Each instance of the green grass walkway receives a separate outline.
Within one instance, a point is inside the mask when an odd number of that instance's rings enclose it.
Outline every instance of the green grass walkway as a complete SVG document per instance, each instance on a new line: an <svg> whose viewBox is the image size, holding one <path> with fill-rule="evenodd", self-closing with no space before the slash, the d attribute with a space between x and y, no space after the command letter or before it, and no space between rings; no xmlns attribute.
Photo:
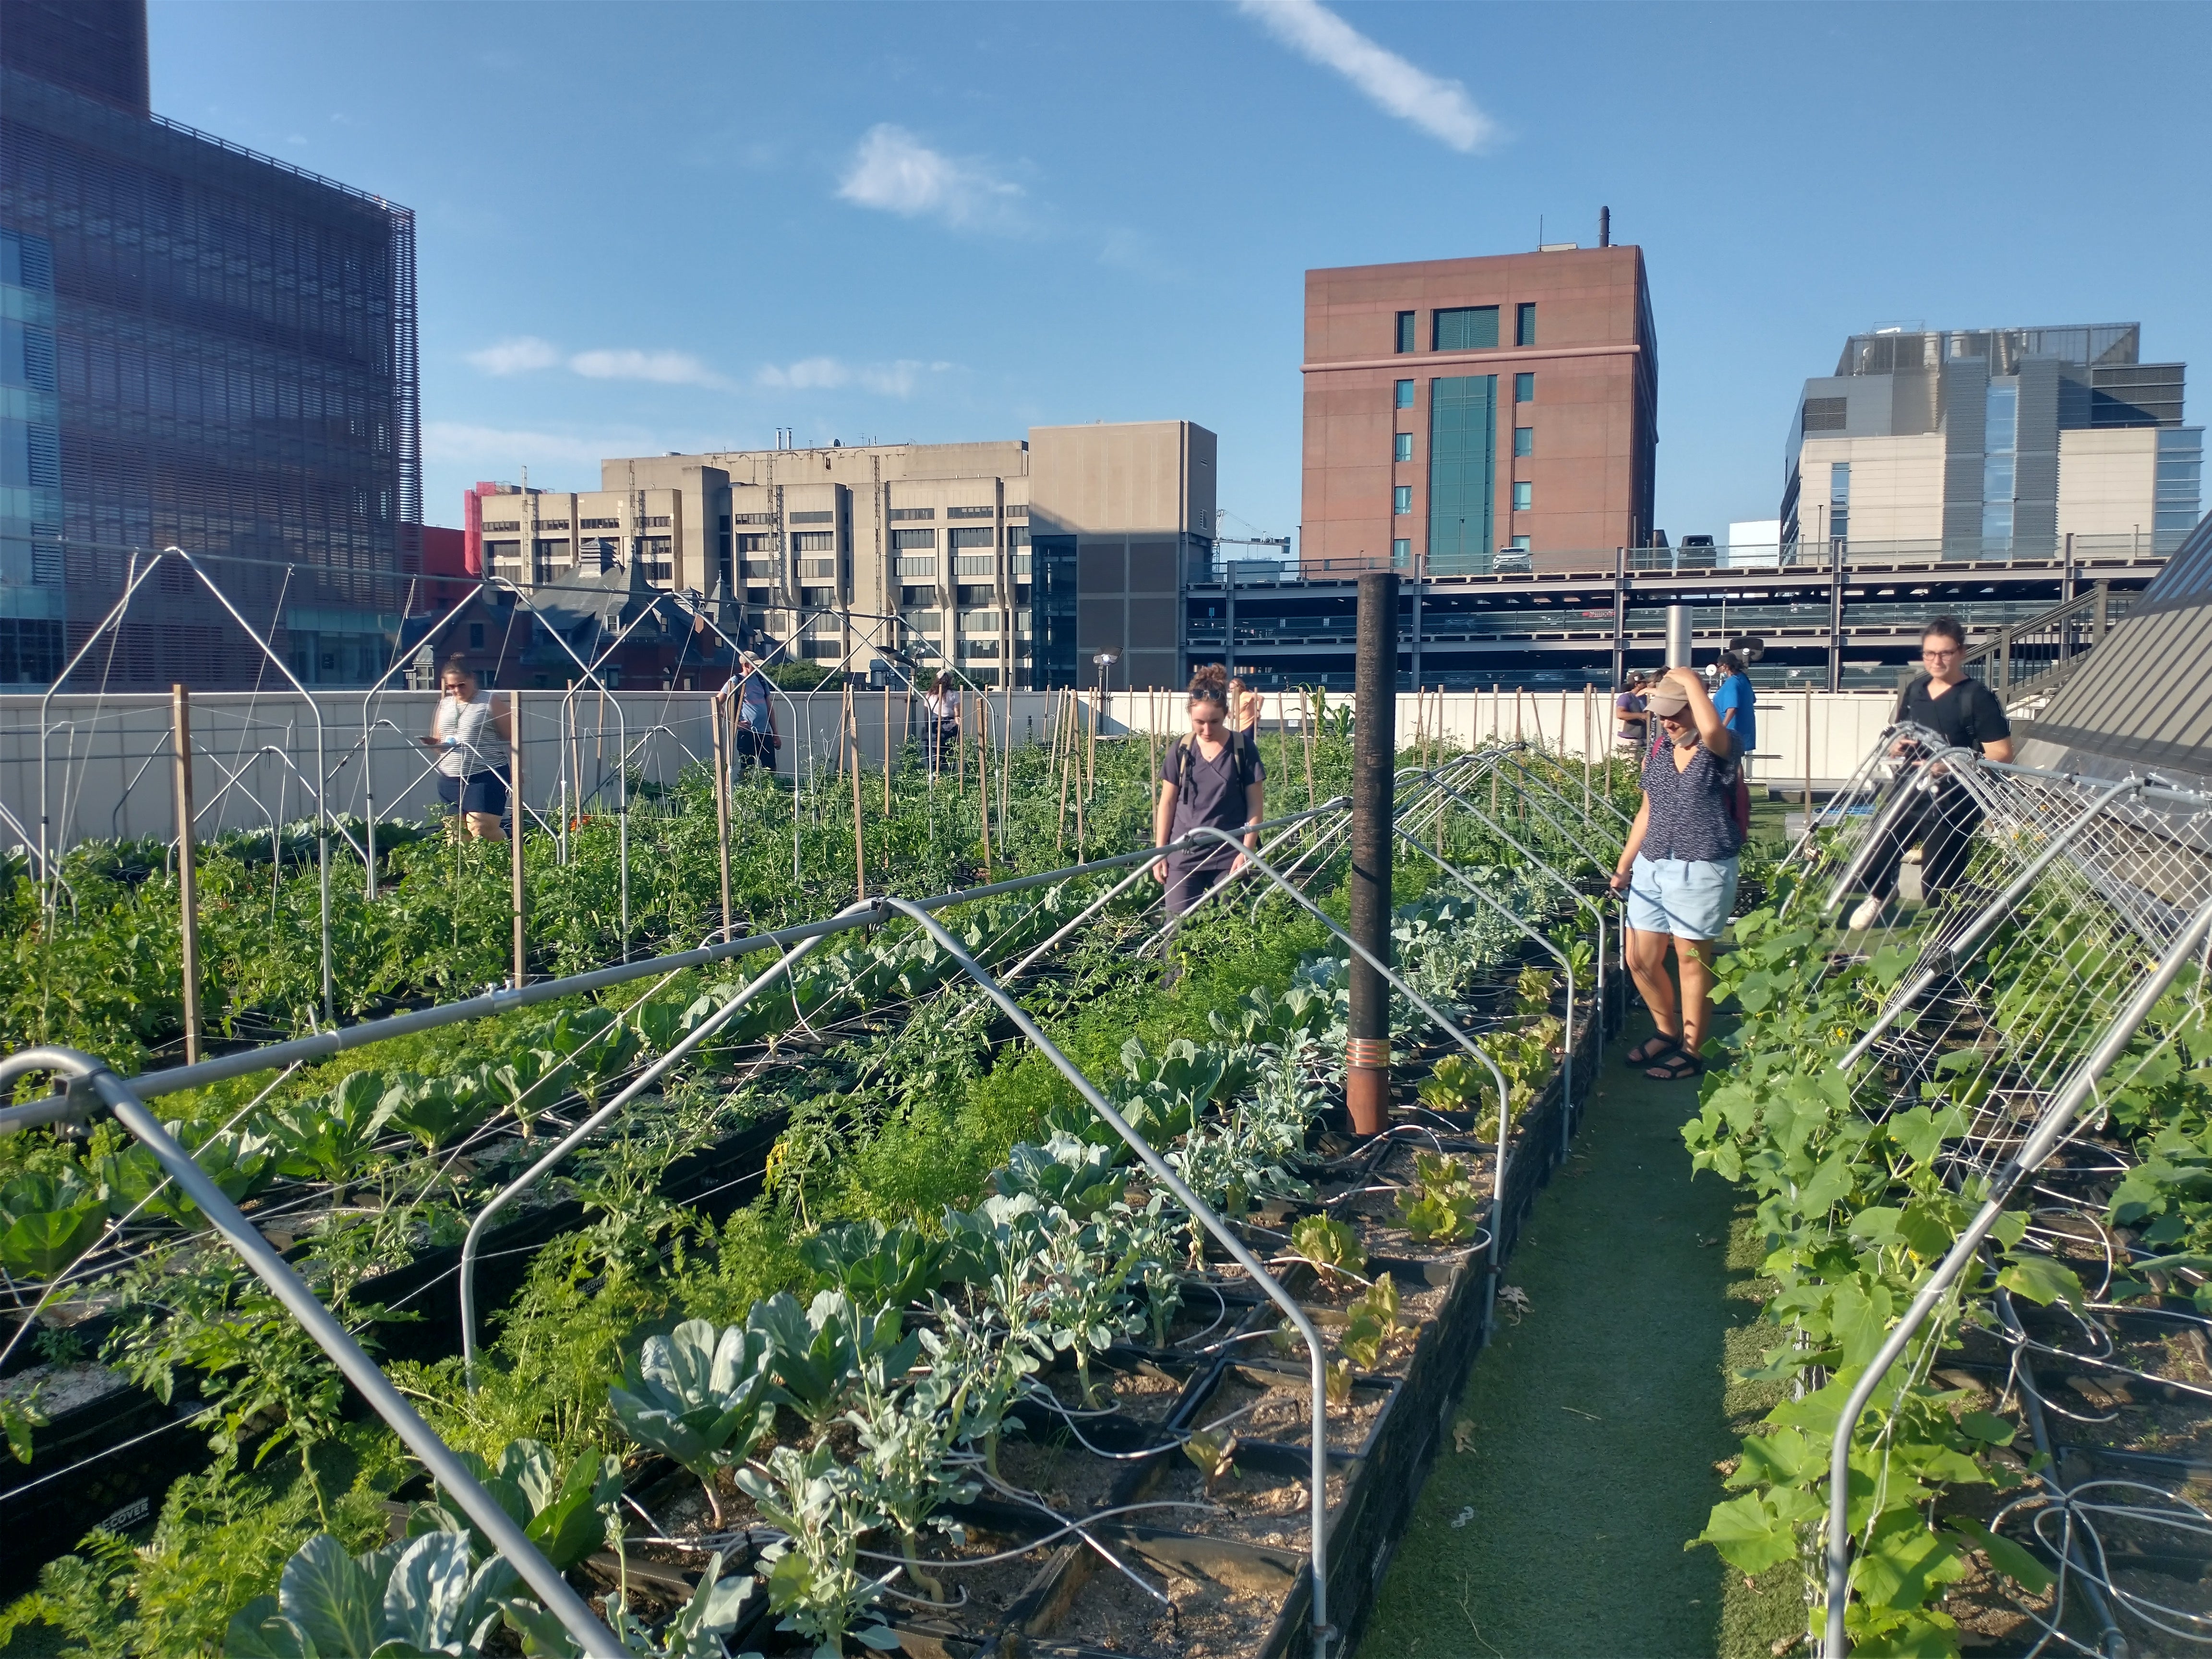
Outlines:
<svg viewBox="0 0 2212 1659"><path fill-rule="evenodd" d="M1715 1463L1735 1454L1741 1429L1774 1402L1771 1393L1729 1383L1729 1372L1758 1360L1756 1247L1732 1189L1708 1173L1693 1182L1678 1127L1695 1109L1694 1085L1655 1083L1622 1066L1620 1052L1650 1028L1639 1012L1631 1037L1613 1045L1570 1161L1540 1194L1504 1279L1527 1293L1530 1310L1517 1326L1503 1306L1496 1340L1478 1359L1459 1413L1473 1428L1463 1453L1445 1442L1394 1560L1361 1648L1362 1659L1498 1656L1502 1659L1765 1659L1776 1638L1802 1627L1796 1568L1786 1563L1750 1589L1709 1549L1683 1550L1724 1492Z"/></svg>

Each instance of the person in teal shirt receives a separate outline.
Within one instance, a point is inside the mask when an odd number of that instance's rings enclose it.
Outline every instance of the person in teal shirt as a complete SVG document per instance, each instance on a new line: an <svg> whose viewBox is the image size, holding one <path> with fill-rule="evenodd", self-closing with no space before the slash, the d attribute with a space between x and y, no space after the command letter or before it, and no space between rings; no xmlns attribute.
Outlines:
<svg viewBox="0 0 2212 1659"><path fill-rule="evenodd" d="M1716 665L1722 677L1711 696L1715 708L1720 712L1724 726L1735 735L1736 752L1747 776L1751 751L1757 746L1755 693L1741 659L1730 650L1718 654Z"/></svg>

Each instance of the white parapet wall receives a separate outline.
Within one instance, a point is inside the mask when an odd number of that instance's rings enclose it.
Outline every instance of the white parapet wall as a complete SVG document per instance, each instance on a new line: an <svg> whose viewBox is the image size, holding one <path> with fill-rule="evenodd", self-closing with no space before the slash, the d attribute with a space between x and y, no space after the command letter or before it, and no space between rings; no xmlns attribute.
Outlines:
<svg viewBox="0 0 2212 1659"><path fill-rule="evenodd" d="M191 699L198 827L201 837L299 822L316 814L317 714L330 810L343 816L421 818L438 799L431 753L416 740L430 727L435 693L332 691L309 699L289 690L280 693L202 693ZM171 702L167 696L0 695L0 848L19 843L64 850L86 839L175 836ZM530 690L522 692L525 797L544 819L613 810L619 757L626 756L631 781L659 790L713 753L707 692ZM1576 757L1603 758L1610 748L1610 697L1571 691L1401 694L1397 714L1401 745L1437 738L1449 748L1521 739ZM1850 776L1887 720L1894 699L1887 693L1762 692L1753 777L1785 792L1811 783L1819 791ZM1055 723L1071 717L1086 737L1097 695L1020 690L964 699L963 735L971 745L986 729L994 748L1009 734L1017 744L1052 742ZM775 695L781 774L836 772L844 702L837 691L789 696ZM1101 739L1188 731L1187 700L1180 691L1106 693L1097 725ZM919 733L919 702L903 691L855 690L853 708L863 767L880 768L886 734L896 745ZM1264 740L1297 733L1312 709L1294 693L1267 693L1261 726ZM1330 694L1327 710L1349 710L1350 697Z"/></svg>
<svg viewBox="0 0 2212 1659"><path fill-rule="evenodd" d="M1611 693L1578 690L1400 693L1396 714L1399 744L1439 738L1448 746L1469 747L1492 741L1528 741L1574 758L1601 759L1614 749ZM1758 730L1752 765L1753 779L1778 789L1802 788L1808 775L1816 792L1838 785L1855 773L1889 719L1897 702L1893 693L1761 690L1757 697ZM1188 730L1185 697L1179 692L1110 693L1102 732L1109 737L1123 732L1170 733ZM1261 733L1297 732L1313 708L1295 691L1263 693ZM1329 693L1324 711L1349 710L1354 704L1349 695Z"/></svg>

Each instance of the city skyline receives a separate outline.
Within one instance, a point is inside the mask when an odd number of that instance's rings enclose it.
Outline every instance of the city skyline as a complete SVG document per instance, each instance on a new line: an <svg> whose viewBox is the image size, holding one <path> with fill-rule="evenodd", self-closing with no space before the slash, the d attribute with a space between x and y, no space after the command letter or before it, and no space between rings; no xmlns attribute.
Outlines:
<svg viewBox="0 0 2212 1659"><path fill-rule="evenodd" d="M2100 9L2099 37L2123 49L2081 59L2074 11L1952 9L1579 9L1576 13L1311 5L1123 9L624 8L618 31L597 8L152 6L154 106L168 116L415 207L421 220L426 518L454 523L465 483L491 476L589 489L603 456L844 439L939 441L1015 435L1030 424L1186 417L1218 431L1228 533L1291 533L1299 509L1299 305L1307 267L1523 251L1544 240L1593 243L1599 206L1650 263L1661 374L1657 523L1675 537L1774 514L1796 391L1847 336L1892 320L1960 329L2136 318L2174 359L2204 358L2209 329L2187 280L2205 253L2205 228L2174 211L2197 114L2181 79L2212 31L2193 10ZM2012 87L2063 52L2085 108L2120 99L2173 111L2154 148L2085 121L2037 120Z"/></svg>

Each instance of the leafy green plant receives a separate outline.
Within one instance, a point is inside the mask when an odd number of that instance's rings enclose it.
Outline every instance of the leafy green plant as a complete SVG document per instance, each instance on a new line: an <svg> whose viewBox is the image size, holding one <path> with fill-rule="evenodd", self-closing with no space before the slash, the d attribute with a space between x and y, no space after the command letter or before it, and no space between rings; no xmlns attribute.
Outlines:
<svg viewBox="0 0 2212 1659"><path fill-rule="evenodd" d="M1400 1194L1397 1219L1417 1243L1463 1243L1475 1237L1486 1200L1474 1186L1473 1174L1460 1160L1446 1154L1423 1152L1414 1154L1416 1184Z"/></svg>
<svg viewBox="0 0 2212 1659"><path fill-rule="evenodd" d="M857 1431L863 1455L853 1466L865 1507L885 1518L898 1533L909 1577L934 1601L945 1600L943 1585L923 1570L917 1555L917 1542L925 1527L959 1540L961 1528L935 1514L944 1504L965 1502L980 1492L980 1483L964 1477L947 1459L953 1438L963 1426L956 1415L938 1410L933 1395L908 1393L896 1396L875 1395L848 1417Z"/></svg>
<svg viewBox="0 0 2212 1659"><path fill-rule="evenodd" d="M765 1469L743 1468L736 1478L767 1522L787 1535L763 1553L771 1564L768 1583L771 1610L782 1616L778 1627L813 1639L816 1659L840 1659L848 1637L876 1651L889 1651L899 1646L898 1638L881 1620L869 1617L883 1586L857 1567L859 1539L883 1519L868 1507L863 1485L852 1469L837 1462L830 1447L823 1442L804 1454L787 1445L773 1449Z"/></svg>
<svg viewBox="0 0 2212 1659"><path fill-rule="evenodd" d="M526 1438L509 1443L493 1463L464 1449L454 1454L556 1568L565 1571L605 1541L622 1486L619 1461L592 1449L577 1454L564 1472L552 1451L539 1442ZM456 1502L441 1493L434 1500L416 1504L407 1522L410 1537L434 1530L466 1531L478 1550L489 1555L494 1547Z"/></svg>
<svg viewBox="0 0 2212 1659"><path fill-rule="evenodd" d="M1386 1346L1401 1329L1399 1318L1400 1299L1395 1279L1384 1273L1347 1309L1347 1322L1338 1343L1340 1352L1361 1370L1374 1370Z"/></svg>
<svg viewBox="0 0 2212 1659"><path fill-rule="evenodd" d="M610 1386L607 1398L617 1422L632 1438L671 1457L702 1481L718 1528L722 1519L716 1485L716 1472L744 1459L771 1424L777 1390L769 1374L774 1338L761 1328L733 1325L720 1331L708 1321L680 1323L666 1337L649 1336L625 1369L625 1386Z"/></svg>
<svg viewBox="0 0 2212 1659"><path fill-rule="evenodd" d="M99 1194L71 1170L57 1176L27 1171L0 1188L0 1266L15 1277L45 1280L73 1263L97 1242L107 1224L107 1206Z"/></svg>
<svg viewBox="0 0 2212 1659"><path fill-rule="evenodd" d="M277 1170L287 1175L343 1182L355 1170L363 1153L374 1142L389 1116L386 1105L389 1085L385 1074L371 1071L349 1073L329 1095L319 1098L289 1102L270 1109L264 1121L277 1151Z"/></svg>
<svg viewBox="0 0 2212 1659"><path fill-rule="evenodd" d="M618 1590L606 1600L606 1623L627 1651L643 1659L726 1659L728 1650L724 1638L741 1621L756 1583L748 1572L723 1578L724 1557L718 1552L710 1555L701 1581L688 1601L657 1634L632 1612L625 1591ZM556 1619L531 1600L517 1597L504 1601L501 1607L508 1628L522 1635L524 1653L554 1659L583 1659L584 1651ZM750 1651L738 1659L761 1659Z"/></svg>
<svg viewBox="0 0 2212 1659"><path fill-rule="evenodd" d="M1341 1284L1356 1281L1365 1265L1366 1253L1355 1231L1347 1224L1328 1217L1316 1216L1301 1218L1291 1228L1292 1251L1319 1270L1325 1283Z"/></svg>

